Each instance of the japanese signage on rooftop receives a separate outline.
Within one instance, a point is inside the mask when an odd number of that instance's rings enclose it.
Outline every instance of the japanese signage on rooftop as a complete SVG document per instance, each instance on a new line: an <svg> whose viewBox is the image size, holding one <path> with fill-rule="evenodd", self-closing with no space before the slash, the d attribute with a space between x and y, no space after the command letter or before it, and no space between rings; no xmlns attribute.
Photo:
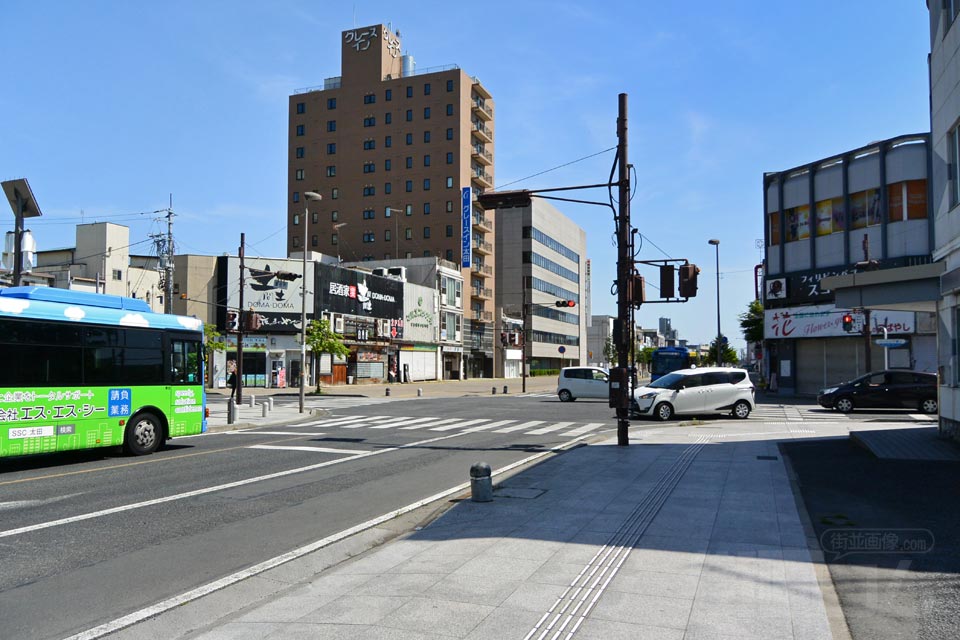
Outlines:
<svg viewBox="0 0 960 640"><path fill-rule="evenodd" d="M402 281L320 263L317 267L317 278L318 304L316 312L331 312L385 319L403 318L404 301Z"/></svg>
<svg viewBox="0 0 960 640"><path fill-rule="evenodd" d="M244 285L243 306L246 311L252 310L261 316L261 333L299 333L303 289L302 260L245 258L244 263ZM226 260L227 270L227 309L238 310L240 303L240 258L230 257ZM307 290L307 309L312 308L313 300L312 291ZM307 262L308 278L313 267L313 263Z"/></svg>

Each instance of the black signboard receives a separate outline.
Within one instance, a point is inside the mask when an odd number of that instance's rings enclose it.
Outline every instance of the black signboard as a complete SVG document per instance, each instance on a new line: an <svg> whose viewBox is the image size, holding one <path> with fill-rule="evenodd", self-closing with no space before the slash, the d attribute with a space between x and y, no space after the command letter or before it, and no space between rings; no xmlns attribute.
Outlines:
<svg viewBox="0 0 960 640"><path fill-rule="evenodd" d="M403 282L393 279L319 263L316 272L316 313L329 312L383 319L403 318Z"/></svg>

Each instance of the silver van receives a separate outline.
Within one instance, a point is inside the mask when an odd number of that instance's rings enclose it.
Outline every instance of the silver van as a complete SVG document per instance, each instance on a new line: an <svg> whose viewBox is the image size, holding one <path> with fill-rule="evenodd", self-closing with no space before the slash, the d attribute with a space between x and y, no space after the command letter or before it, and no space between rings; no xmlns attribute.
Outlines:
<svg viewBox="0 0 960 640"><path fill-rule="evenodd" d="M568 367L561 369L558 380L557 395L562 402L573 401L579 398L608 398L609 375L607 370L597 367Z"/></svg>

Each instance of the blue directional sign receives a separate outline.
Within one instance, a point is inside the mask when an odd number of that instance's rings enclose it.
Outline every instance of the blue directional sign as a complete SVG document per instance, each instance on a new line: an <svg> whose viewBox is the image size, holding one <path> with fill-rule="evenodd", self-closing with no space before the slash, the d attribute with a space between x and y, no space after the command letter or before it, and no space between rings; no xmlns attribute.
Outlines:
<svg viewBox="0 0 960 640"><path fill-rule="evenodd" d="M461 212L462 216L461 235L462 239L462 257L461 266L468 269L471 265L472 251L472 224L471 220L472 212L472 191L471 187L463 187L461 200L462 208Z"/></svg>

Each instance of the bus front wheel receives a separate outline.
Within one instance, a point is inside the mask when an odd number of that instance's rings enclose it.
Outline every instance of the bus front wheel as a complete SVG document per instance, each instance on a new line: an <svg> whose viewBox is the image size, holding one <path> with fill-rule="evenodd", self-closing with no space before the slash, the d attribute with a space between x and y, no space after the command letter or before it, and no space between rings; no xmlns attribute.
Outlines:
<svg viewBox="0 0 960 640"><path fill-rule="evenodd" d="M133 419L129 421L125 432L124 443L124 448L127 453L137 456L153 453L158 449L162 441L162 425L158 417L148 412L144 412L136 415Z"/></svg>

